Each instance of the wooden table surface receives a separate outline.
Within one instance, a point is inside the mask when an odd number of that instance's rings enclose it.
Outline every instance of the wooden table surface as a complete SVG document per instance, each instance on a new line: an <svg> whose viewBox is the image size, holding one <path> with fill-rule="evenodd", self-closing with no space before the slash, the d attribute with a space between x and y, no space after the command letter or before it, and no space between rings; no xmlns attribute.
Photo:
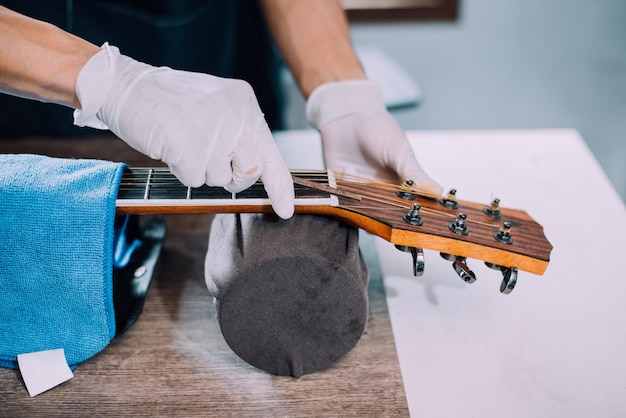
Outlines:
<svg viewBox="0 0 626 418"><path fill-rule="evenodd" d="M272 376L252 367L237 357L224 342L216 319L212 299L204 283L203 267L211 216L199 215L170 215L166 217L168 233L142 315L132 329L114 341L102 352L78 367L71 380L34 398L29 397L18 370L0 369L0 416L332 416L409 416L382 282L374 246L367 243L372 238L361 234L362 247L370 269L370 314L365 333L356 348L329 370L297 378ZM155 164L117 139L100 138L57 140L43 138L24 140L0 140L0 153L34 153L63 157L94 158L126 162L133 166Z"/></svg>

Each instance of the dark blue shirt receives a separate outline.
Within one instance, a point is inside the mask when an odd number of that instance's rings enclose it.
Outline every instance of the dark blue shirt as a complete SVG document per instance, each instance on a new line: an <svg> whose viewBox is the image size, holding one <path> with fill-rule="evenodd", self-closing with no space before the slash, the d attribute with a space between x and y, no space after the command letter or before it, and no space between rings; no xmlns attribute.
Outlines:
<svg viewBox="0 0 626 418"><path fill-rule="evenodd" d="M119 48L122 54L153 65L165 65L176 69L209 73L217 76L244 79L253 86L261 107L272 130L282 128L282 115L283 100L280 79L281 61L273 45L257 1L243 0L49 0L42 3L20 0L0 0L0 4L25 15L51 23L99 46L106 41ZM72 126L72 110L63 106L38 102L0 94L0 137L35 135L59 136L82 135L102 132L86 128Z"/></svg>

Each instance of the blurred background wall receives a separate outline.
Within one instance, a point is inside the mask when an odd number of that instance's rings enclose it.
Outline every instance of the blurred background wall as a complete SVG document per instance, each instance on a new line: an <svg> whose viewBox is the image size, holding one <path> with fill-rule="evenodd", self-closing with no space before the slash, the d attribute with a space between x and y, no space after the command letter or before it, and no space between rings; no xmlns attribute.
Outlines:
<svg viewBox="0 0 626 418"><path fill-rule="evenodd" d="M422 96L421 105L392 111L405 129L434 130L575 128L580 132L622 197L626 202L626 0L512 0L459 0L459 15L455 21L413 21L351 22L354 46L379 48L406 70L419 86ZM287 124L289 128L308 128L303 116L304 101L292 84L289 93L290 107Z"/></svg>

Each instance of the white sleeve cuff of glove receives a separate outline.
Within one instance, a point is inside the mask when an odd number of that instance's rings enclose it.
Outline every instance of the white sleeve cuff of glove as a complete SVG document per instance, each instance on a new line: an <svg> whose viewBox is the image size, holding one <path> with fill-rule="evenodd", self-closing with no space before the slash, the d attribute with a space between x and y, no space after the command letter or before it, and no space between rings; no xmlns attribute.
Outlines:
<svg viewBox="0 0 626 418"><path fill-rule="evenodd" d="M81 104L81 109L74 110L74 124L82 127L86 126L99 129L109 129L109 127L96 117L111 89L114 81L116 60L120 55L119 49L104 42L101 51L94 55L80 71L76 83L76 92L78 99Z"/></svg>
<svg viewBox="0 0 626 418"><path fill-rule="evenodd" d="M315 89L309 97L306 106L306 115L309 122L315 127L319 129L326 124L336 119L356 113L366 113L375 112L386 109L381 90L375 83L369 80L361 79L354 79L342 81L325 83Z"/></svg>

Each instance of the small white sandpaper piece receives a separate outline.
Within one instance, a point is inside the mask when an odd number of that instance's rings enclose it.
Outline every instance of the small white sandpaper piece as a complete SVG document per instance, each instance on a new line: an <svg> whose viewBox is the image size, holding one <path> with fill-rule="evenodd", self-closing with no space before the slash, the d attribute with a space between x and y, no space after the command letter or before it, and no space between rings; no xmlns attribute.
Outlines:
<svg viewBox="0 0 626 418"><path fill-rule="evenodd" d="M73 374L68 365L63 349L49 350L17 355L17 359L20 371L30 396L33 397L46 391L72 378Z"/></svg>

